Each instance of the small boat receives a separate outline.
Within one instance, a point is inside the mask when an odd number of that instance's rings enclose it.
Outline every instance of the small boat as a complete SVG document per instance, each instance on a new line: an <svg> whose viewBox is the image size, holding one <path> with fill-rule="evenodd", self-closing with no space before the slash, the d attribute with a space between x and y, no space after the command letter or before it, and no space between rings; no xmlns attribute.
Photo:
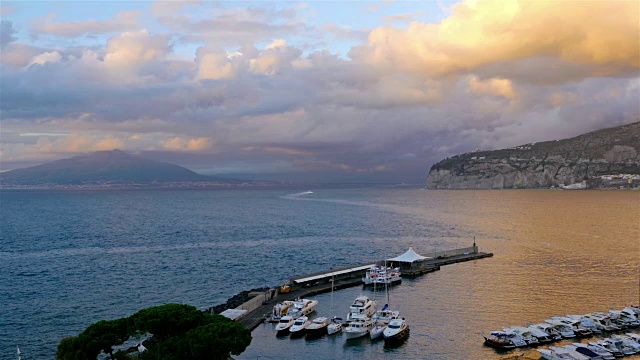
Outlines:
<svg viewBox="0 0 640 360"><path fill-rule="evenodd" d="M548 319L544 321L549 324L555 329L559 332L563 339L564 338L572 338L576 337L575 333L570 325L565 324L565 323L555 319Z"/></svg>
<svg viewBox="0 0 640 360"><path fill-rule="evenodd" d="M537 338L539 343L549 343L555 341L553 337L549 334L544 331L540 328L534 325L529 324L528 329L531 335Z"/></svg>
<svg viewBox="0 0 640 360"><path fill-rule="evenodd" d="M605 349L605 350L609 352L616 358L624 357L625 355L617 348L610 342L602 340L598 340L598 341L588 343L589 345L598 346Z"/></svg>
<svg viewBox="0 0 640 360"><path fill-rule="evenodd" d="M572 352L564 348L555 347L551 347L548 349L538 349L537 351L541 354L544 359L551 360L589 360L589 358L575 352Z"/></svg>
<svg viewBox="0 0 640 360"><path fill-rule="evenodd" d="M633 322L637 322L635 323L637 324L631 327L635 327L640 326L640 314L636 314L635 309L632 307L627 307L620 311L621 316L624 317Z"/></svg>
<svg viewBox="0 0 640 360"><path fill-rule="evenodd" d="M292 302L291 307L287 310L287 315L292 317L296 319L302 316L305 316L315 311L318 303L318 300L301 299L297 299Z"/></svg>
<svg viewBox="0 0 640 360"><path fill-rule="evenodd" d="M640 334L630 333L626 333L626 335L630 337L632 339L638 343L640 343Z"/></svg>
<svg viewBox="0 0 640 360"><path fill-rule="evenodd" d="M500 331L491 331L489 336L482 334L482 335L485 340L485 345L500 349L513 349L517 346L510 339L508 334ZM525 343L520 346L524 346L527 344Z"/></svg>
<svg viewBox="0 0 640 360"><path fill-rule="evenodd" d="M294 301L284 301L280 303L279 303L274 306L272 311L271 318L274 321L278 321L284 316L286 316L289 309L292 305Z"/></svg>
<svg viewBox="0 0 640 360"><path fill-rule="evenodd" d="M626 312L614 310L609 310L609 314L612 322L617 325L623 329L628 328L634 328L640 326L640 322L638 320L635 316L635 314L630 314Z"/></svg>
<svg viewBox="0 0 640 360"><path fill-rule="evenodd" d="M331 322L327 327L327 333L328 335L332 335L341 332L343 328L342 323L343 319L334 316L334 318L332 318Z"/></svg>
<svg viewBox="0 0 640 360"><path fill-rule="evenodd" d="M278 323L275 328L276 330L276 336L281 336L288 335L290 327L292 326L295 320L290 316L283 316Z"/></svg>
<svg viewBox="0 0 640 360"><path fill-rule="evenodd" d="M526 343L526 345L533 346L538 345L539 343L538 339L532 335L529 329L524 327L519 326L515 326L510 328L503 328L504 332L509 335L511 339L518 338Z"/></svg>
<svg viewBox="0 0 640 360"><path fill-rule="evenodd" d="M374 322L374 326L369 330L369 333L371 340L376 340L382 338L384 330L387 328L387 322L381 321L377 321L379 322Z"/></svg>
<svg viewBox="0 0 640 360"><path fill-rule="evenodd" d="M304 336L306 329L311 323L306 316L300 316L302 317L297 318L293 324L289 329L292 338Z"/></svg>
<svg viewBox="0 0 640 360"><path fill-rule="evenodd" d="M581 355L591 360L602 360L602 357L598 354L584 347L577 347L574 345L565 345L564 348L569 351L570 355L572 355L572 356L576 353Z"/></svg>
<svg viewBox="0 0 640 360"><path fill-rule="evenodd" d="M633 339L625 335L612 335L610 339L613 341L621 341L621 346L630 348L631 349L636 353L640 353L640 344L638 343Z"/></svg>
<svg viewBox="0 0 640 360"><path fill-rule="evenodd" d="M410 329L403 318L396 319L392 319L388 324L386 328L383 332L383 336L385 341L385 344L400 343L404 341L409 337L410 333Z"/></svg>
<svg viewBox="0 0 640 360"><path fill-rule="evenodd" d="M593 335L592 331L586 328L581 325L581 321L564 317L553 317L550 319L555 320L568 326L572 329L576 337L580 338L584 338L589 337Z"/></svg>
<svg viewBox="0 0 640 360"><path fill-rule="evenodd" d="M534 324L533 326L543 331L549 335L553 341L558 341L562 339L560 332L555 329L552 325L545 323L540 323L538 324Z"/></svg>
<svg viewBox="0 0 640 360"><path fill-rule="evenodd" d="M602 313L593 313L584 315L584 317L592 320L601 331L618 331L622 329L620 327L612 323L609 315Z"/></svg>
<svg viewBox="0 0 640 360"><path fill-rule="evenodd" d="M375 302L364 295L360 295L355 299L353 303L350 307L350 311L347 317L347 322L351 321L355 319L364 317L368 318L372 317L376 310L375 306L376 304Z"/></svg>
<svg viewBox="0 0 640 360"><path fill-rule="evenodd" d="M322 336L327 333L327 328L329 323L326 317L316 317L306 328L306 338L308 339Z"/></svg>
<svg viewBox="0 0 640 360"><path fill-rule="evenodd" d="M373 327L373 323L369 318L365 317L359 317L354 319L350 322L348 324L343 330L344 335L345 335L347 340L358 338L365 336L369 334L369 330Z"/></svg>
<svg viewBox="0 0 640 360"><path fill-rule="evenodd" d="M583 315L566 315L566 318L573 320L579 321L580 322L580 326L591 331L594 334L598 334L602 333L602 329L601 331L596 324L592 319L588 318Z"/></svg>
<svg viewBox="0 0 640 360"><path fill-rule="evenodd" d="M573 343L573 346L575 346L577 351L584 354L584 351L580 349L586 349L598 355L603 360L615 360L615 358L610 352L605 349L601 347L592 346L587 344L577 343Z"/></svg>

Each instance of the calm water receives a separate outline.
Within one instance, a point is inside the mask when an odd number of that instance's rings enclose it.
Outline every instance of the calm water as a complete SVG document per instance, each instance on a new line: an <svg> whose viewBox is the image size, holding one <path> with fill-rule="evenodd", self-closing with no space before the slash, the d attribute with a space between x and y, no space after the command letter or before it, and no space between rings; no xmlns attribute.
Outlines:
<svg viewBox="0 0 640 360"><path fill-rule="evenodd" d="M362 357L371 358L496 359L504 357L483 346L479 333L527 322L539 322L552 315L592 312L638 302L638 274L640 267L640 192L618 191L437 191L379 188L375 189L320 189L309 195L295 195L286 190L241 190L119 191L94 192L2 191L0 200L0 359L14 359L16 344L32 359L53 359L57 343L64 336L75 335L96 320L127 316L144 307L171 302L186 303L201 307L217 304L244 289L281 283L286 277L395 256L412 246L420 253L470 245L475 234L482 251L495 252L493 258L442 267L441 271L404 282L391 290L391 301L409 321L412 336L403 346L389 351L380 343L365 341L345 344L343 337L323 338L315 341L276 339L271 323L256 328L252 344L240 358L284 359L302 356L321 359ZM364 290L355 287L334 292L334 311L344 316L352 299ZM331 294L322 294L317 314L331 316Z"/></svg>

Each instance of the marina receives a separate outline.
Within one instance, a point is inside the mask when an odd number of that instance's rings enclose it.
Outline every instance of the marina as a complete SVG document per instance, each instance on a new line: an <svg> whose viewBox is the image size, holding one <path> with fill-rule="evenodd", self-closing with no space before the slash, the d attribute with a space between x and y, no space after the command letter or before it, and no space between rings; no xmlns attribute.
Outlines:
<svg viewBox="0 0 640 360"><path fill-rule="evenodd" d="M384 265L388 261L391 266L399 267L401 275L413 277L440 270L441 266L491 257L493 253L480 252L474 240L474 245L470 247L432 253L425 256L417 255L411 247L405 254L396 258L378 261L374 263L341 268L291 278L276 290L270 290L255 296L252 300L249 308L244 304L238 307L245 311L241 313L233 312L231 318L239 322L248 329L252 330L265 321L279 322L278 316L273 317L274 307L278 308L279 304L284 304L315 295L355 286L363 285L363 277L371 267Z"/></svg>

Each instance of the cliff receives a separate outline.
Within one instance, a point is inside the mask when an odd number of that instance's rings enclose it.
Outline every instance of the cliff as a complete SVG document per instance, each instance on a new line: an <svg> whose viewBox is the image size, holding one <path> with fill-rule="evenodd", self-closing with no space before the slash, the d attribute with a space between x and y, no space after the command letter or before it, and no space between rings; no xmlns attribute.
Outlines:
<svg viewBox="0 0 640 360"><path fill-rule="evenodd" d="M427 187L431 189L499 189L522 188L545 188L572 184L592 179L600 175L625 173L630 174L640 174L640 121L627 125L595 131L572 138L528 144L506 149L468 153L445 159L433 165L427 178Z"/></svg>

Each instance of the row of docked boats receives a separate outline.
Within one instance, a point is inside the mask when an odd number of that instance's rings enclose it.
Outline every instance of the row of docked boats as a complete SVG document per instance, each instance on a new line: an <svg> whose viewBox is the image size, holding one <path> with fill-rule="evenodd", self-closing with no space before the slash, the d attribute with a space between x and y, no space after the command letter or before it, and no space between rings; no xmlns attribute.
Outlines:
<svg viewBox="0 0 640 360"><path fill-rule="evenodd" d="M307 339L319 337L325 335L332 335L342 332L347 340L369 336L372 340L384 338L385 343L401 343L409 337L410 329L404 318L400 318L399 311L390 310L387 304L380 310L376 310L376 302L364 295L359 295L351 305L345 322L341 318L335 317L330 321L325 317L320 317L310 320L305 314L297 317L298 312L282 316L276 326L276 336L282 336L289 335L293 338L305 336ZM274 312L280 312L283 304L279 304L274 307Z"/></svg>
<svg viewBox="0 0 640 360"><path fill-rule="evenodd" d="M544 359L551 360L611 360L640 353L640 334L628 333L625 335L612 335L611 337L600 340L589 342L587 344L579 343L575 343L561 347L550 347L547 349L537 349Z"/></svg>
<svg viewBox="0 0 640 360"><path fill-rule="evenodd" d="M611 310L607 313L602 312L580 315L555 316L537 324L526 324L526 326L516 326L509 328L503 328L503 331L493 331L487 336L483 334L486 345L503 349L512 349L517 347L534 346L543 343L547 343L564 339L589 337L595 334L599 334L624 330L632 328L640 327L640 306L630 306L620 310Z"/></svg>
<svg viewBox="0 0 640 360"><path fill-rule="evenodd" d="M368 286L377 287L384 290L385 286L389 286L401 283L402 282L400 268L395 268L384 266L379 265L375 265L367 270L364 277L362 278L363 284L366 288Z"/></svg>

